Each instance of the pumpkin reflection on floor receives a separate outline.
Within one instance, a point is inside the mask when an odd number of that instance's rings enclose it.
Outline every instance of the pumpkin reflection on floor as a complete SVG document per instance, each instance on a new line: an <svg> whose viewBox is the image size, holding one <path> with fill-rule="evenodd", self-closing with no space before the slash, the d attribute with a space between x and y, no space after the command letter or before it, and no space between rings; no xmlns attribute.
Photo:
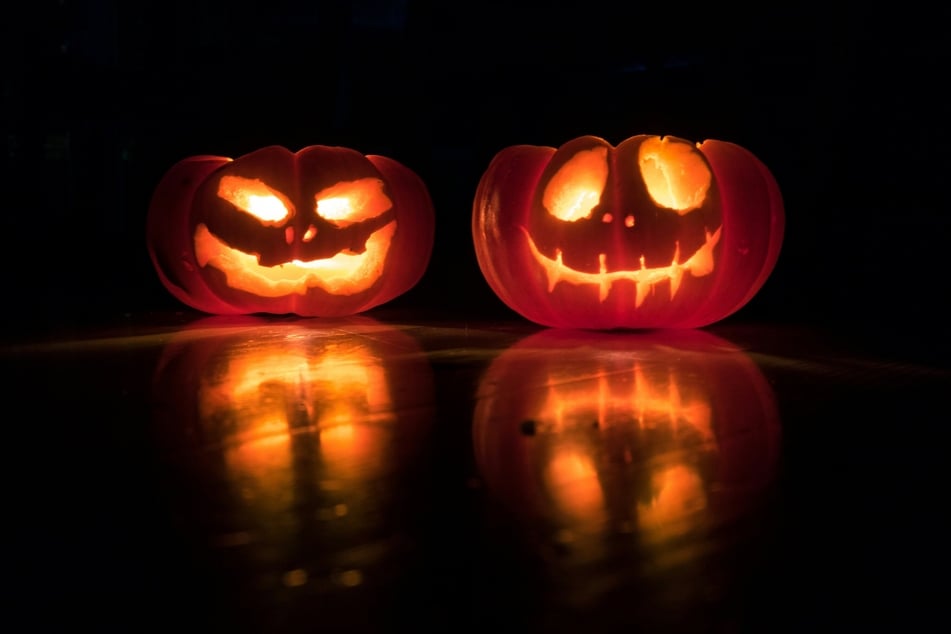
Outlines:
<svg viewBox="0 0 951 634"><path fill-rule="evenodd" d="M528 337L502 353L490 366L480 382L473 427L476 461L489 491L508 508L547 561L562 569L586 574L558 576L554 579L585 578L585 593L606 590L615 571L640 567L646 574L667 573L700 563L713 542L707 536L749 513L776 474L780 431L773 391L751 359L730 343L701 330L663 331L635 334L548 330Z"/></svg>
<svg viewBox="0 0 951 634"><path fill-rule="evenodd" d="M411 335L363 317L336 321L297 320L286 322L236 318L209 318L179 333L165 349L154 379L158 434L170 458L180 467L179 502L188 498L190 520L231 565L244 569L258 592L319 592L370 583L400 549L399 518L408 480L413 477L413 459L423 447L432 417L432 376L428 361Z"/></svg>

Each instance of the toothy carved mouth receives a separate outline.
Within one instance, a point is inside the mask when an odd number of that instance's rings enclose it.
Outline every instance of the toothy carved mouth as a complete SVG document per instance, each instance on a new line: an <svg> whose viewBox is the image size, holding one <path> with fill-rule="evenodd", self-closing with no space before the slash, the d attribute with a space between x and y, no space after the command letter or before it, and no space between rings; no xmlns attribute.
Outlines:
<svg viewBox="0 0 951 634"><path fill-rule="evenodd" d="M534 258L545 271L548 281L548 291L552 292L556 285L560 282L576 285L591 284L599 287L599 301L604 302L608 296L615 281L627 280L636 283L636 295L635 306L639 307L656 284L666 281L670 281L670 299L673 299L679 289L684 273L688 272L695 277L701 277L710 274L714 268L713 250L720 238L722 227L718 227L713 233L707 232L704 244L685 262L678 262L680 255L679 243L677 244L671 265L647 269L644 256L640 257L641 269L608 271L606 264L606 253L599 254L600 271L596 273L579 271L564 264L561 250L557 248L554 260L541 253L527 230L522 227Z"/></svg>
<svg viewBox="0 0 951 634"><path fill-rule="evenodd" d="M377 230L367 239L365 251L361 253L339 253L330 258L306 261L294 260L281 265L271 266L260 266L257 256L230 247L217 237L202 223L197 226L194 239L196 259L201 267L211 266L223 272L230 287L250 292L263 297L278 297L294 293L305 294L309 288L318 287L334 295L350 295L366 290L376 282L382 273L387 252L396 228L395 219Z"/></svg>

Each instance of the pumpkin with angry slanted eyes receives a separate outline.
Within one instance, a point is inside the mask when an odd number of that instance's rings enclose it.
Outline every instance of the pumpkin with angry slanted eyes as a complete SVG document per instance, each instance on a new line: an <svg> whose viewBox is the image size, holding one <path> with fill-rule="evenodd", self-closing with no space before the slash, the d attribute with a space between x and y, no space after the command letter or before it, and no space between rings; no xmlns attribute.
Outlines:
<svg viewBox="0 0 951 634"><path fill-rule="evenodd" d="M558 148L522 145L509 147L497 154L481 178L473 206L472 231L478 263L492 290L512 309L529 319L546 326L596 329L629 328L698 327L723 319L745 305L762 286L777 261L784 228L784 213L780 191L768 168L747 150L727 142L709 140L695 145L679 138L637 135L615 147L593 135L577 138Z"/></svg>
<svg viewBox="0 0 951 634"><path fill-rule="evenodd" d="M151 258L162 284L178 299L196 309L213 314L292 313L307 316L340 316L358 313L388 301L412 288L423 275L433 249L434 213L427 189L417 174L390 158L362 154L347 148L314 145L294 153L280 146L267 147L236 159L214 156L195 156L179 162L166 173L154 193L148 214L147 239Z"/></svg>

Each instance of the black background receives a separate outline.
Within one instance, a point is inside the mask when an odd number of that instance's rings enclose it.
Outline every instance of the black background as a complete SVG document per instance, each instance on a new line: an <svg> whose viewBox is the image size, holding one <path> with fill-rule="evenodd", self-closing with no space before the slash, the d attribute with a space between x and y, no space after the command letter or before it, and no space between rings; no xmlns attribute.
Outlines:
<svg viewBox="0 0 951 634"><path fill-rule="evenodd" d="M65 0L8 4L0 12L3 51L2 134L3 339L52 334L74 344L71 334L104 324L152 325L163 314L189 312L162 288L145 251L145 214L155 185L174 162L198 153L237 157L267 145L339 145L394 158L418 173L430 189L437 215L436 244L427 274L415 288L384 307L408 322L447 318L457 338L442 342L439 328L428 330L442 423L426 472L433 474L417 501L438 500L421 518L427 557L399 588L401 624L418 625L421 604L435 613L471 615L496 629L508 616L469 602L472 595L509 609L534 592L531 568L497 567L532 555L479 550L482 514L465 487L472 387L490 350L519 332L506 326L482 343L457 334L482 317L519 320L491 292L478 270L470 235L471 203L478 180L496 151L517 143L559 145L581 134L599 135L614 144L641 132L731 141L746 147L770 167L783 193L788 226L778 265L757 297L714 331L752 350L781 398L785 458L774 526L756 527L770 540L770 560L740 588L754 607L746 631L808 631L824 624L917 631L909 623L944 617L940 552L948 542L938 519L945 501L944 372L900 362L914 356L946 367L945 304L951 225L948 214L948 10L938 4L728 3L469 2L362 1L358 2ZM181 518L156 502L163 488L144 421L155 413L148 393L159 340L130 338L97 346L68 345L6 355L7 401L26 412L8 415L8 524L14 527L12 577L23 619L89 625L93 615L127 632L155 622L188 629L189 609L232 615L232 600L207 594L227 572L202 568L177 541ZM893 354L863 359L818 346L829 329ZM616 596L614 616L657 596ZM341 606L346 616L370 613L366 605ZM511 545L508 532L489 545ZM120 603L139 620L126 621Z"/></svg>
<svg viewBox="0 0 951 634"><path fill-rule="evenodd" d="M390 305L410 316L513 316L490 291L476 264L470 233L471 201L480 176L496 152L511 144L558 145L585 133L616 143L637 133L669 134L691 140L722 139L747 147L772 170L784 195L788 228L779 263L759 295L732 319L763 322L828 323L873 328L940 324L950 232L946 196L948 113L943 93L949 61L945 9L890 5L810 3L706 4L564 2L560 3L364 1L353 2L64 1L7 6L4 29L3 115L4 233L5 318L22 327L41 328L184 308L161 287L145 252L144 221L150 197L162 174L178 160L196 154L238 156L273 143L295 150L311 144L340 145L397 159L418 173L429 186L437 214L436 244L429 269L419 285Z"/></svg>

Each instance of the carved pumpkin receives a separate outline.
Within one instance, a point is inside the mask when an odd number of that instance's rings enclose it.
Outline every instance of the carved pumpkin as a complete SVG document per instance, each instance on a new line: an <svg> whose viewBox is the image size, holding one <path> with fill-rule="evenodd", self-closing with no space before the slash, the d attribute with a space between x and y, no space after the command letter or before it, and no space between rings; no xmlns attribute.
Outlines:
<svg viewBox="0 0 951 634"><path fill-rule="evenodd" d="M528 319L546 326L594 329L680 327L699 327L721 320L746 304L764 283L777 261L784 229L784 212L779 188L767 168L747 150L727 142L709 140L695 145L678 138L641 135L629 138L616 147L593 135L577 138L558 148L522 145L509 147L497 154L482 177L474 200L472 230L478 263L491 288L505 304Z"/></svg>
<svg viewBox="0 0 951 634"><path fill-rule="evenodd" d="M422 276L431 255L434 235L434 214L428 191L415 172L390 159L339 147L311 146L294 153L273 145L236 159L213 156L193 156L174 165L160 182L152 198L147 221L147 239L150 256L162 283L177 299L198 310L213 314L284 313L324 317L357 314L390 300L412 288Z"/></svg>
<svg viewBox="0 0 951 634"><path fill-rule="evenodd" d="M396 555L400 523L392 520L406 512L406 493L414 488L417 460L427 440L433 413L433 376L427 359L411 335L360 316L322 323L320 328L303 321L276 324L249 317L212 317L177 333L164 349L153 378L156 444L178 479L176 514L186 518L200 540L220 546L228 568L242 567L253 595L280 593L309 582L348 587L364 583Z"/></svg>
<svg viewBox="0 0 951 634"><path fill-rule="evenodd" d="M478 385L473 431L476 462L489 490L541 535L543 546L568 548L572 565L621 560L611 544L638 544L641 552L664 552L689 535L695 538L746 513L774 478L779 456L780 426L774 394L759 369L743 352L728 342L699 330L664 330L648 334L587 332L555 329L529 336L502 353L489 367ZM621 542L609 538L628 534Z"/></svg>

